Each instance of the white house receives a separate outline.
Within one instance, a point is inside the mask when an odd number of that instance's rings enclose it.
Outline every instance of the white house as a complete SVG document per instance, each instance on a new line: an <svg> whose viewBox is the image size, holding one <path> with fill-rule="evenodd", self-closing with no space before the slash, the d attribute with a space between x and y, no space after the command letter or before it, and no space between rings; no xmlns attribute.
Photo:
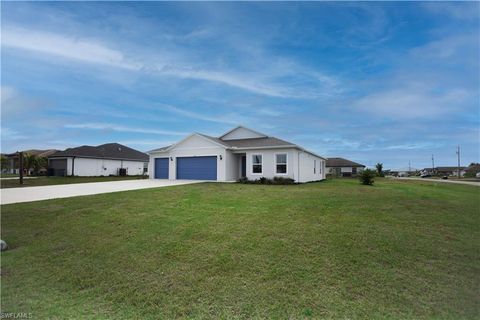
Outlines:
<svg viewBox="0 0 480 320"><path fill-rule="evenodd" d="M235 181L242 177L246 177L250 180L256 180L262 177L268 178L281 177L290 178L298 182L315 181L325 179L325 158L292 143L254 131L245 127L239 126L218 137L213 137L198 133L194 133L175 144L165 147L149 151L150 158L149 165L150 179L182 179L228 181Z"/></svg>
<svg viewBox="0 0 480 320"><path fill-rule="evenodd" d="M61 176L91 176L128 175L143 175L147 168L149 159L147 154L117 143L109 143L97 146L83 146L75 148L70 148L63 151L59 151L48 157L48 166L50 175Z"/></svg>

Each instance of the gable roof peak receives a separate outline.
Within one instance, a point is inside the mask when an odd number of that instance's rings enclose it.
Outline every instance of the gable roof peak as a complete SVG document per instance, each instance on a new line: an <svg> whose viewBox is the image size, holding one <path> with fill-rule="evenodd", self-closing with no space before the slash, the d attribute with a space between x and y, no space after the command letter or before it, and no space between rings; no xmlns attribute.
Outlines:
<svg viewBox="0 0 480 320"><path fill-rule="evenodd" d="M269 136L254 130L241 125L238 126L233 128L222 135L218 137L218 138L223 140L226 136L238 130L242 129L250 132L258 136L257 138L263 137L265 138Z"/></svg>

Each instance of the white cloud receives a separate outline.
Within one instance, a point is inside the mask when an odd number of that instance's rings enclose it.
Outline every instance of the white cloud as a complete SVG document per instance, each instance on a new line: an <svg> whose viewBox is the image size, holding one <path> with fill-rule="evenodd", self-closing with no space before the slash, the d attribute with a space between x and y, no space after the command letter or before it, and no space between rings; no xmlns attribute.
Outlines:
<svg viewBox="0 0 480 320"><path fill-rule="evenodd" d="M168 135L181 136L188 135L188 132L182 132L166 130L149 129L145 128L125 126L105 123L87 123L85 124L68 124L64 125L64 128L75 129L82 129L114 131L119 132L123 132L142 133L149 134Z"/></svg>
<svg viewBox="0 0 480 320"><path fill-rule="evenodd" d="M467 91L460 89L454 89L444 92L438 92L425 90L407 86L401 89L393 89L371 94L359 99L353 103L353 108L376 115L385 116L402 119L415 118L435 118L450 113L459 111L458 105L464 103L469 96Z"/></svg>
<svg viewBox="0 0 480 320"><path fill-rule="evenodd" d="M138 48L132 48L136 53L134 59L120 49L114 49L110 46L98 40L66 35L57 33L33 30L15 26L3 26L1 43L3 47L14 48L34 52L40 54L51 55L84 63L97 64L133 71L154 74L182 79L200 80L218 83L231 87L238 88L256 94L284 98L311 98L322 94L320 88L327 86L328 92L332 92L332 85L337 84L335 79L283 59L277 63L264 59L260 59L261 68L251 68L247 71L236 72L229 68L204 67L204 61L198 58L187 57L181 48L175 47L168 52L157 53L153 55L146 52L139 54ZM293 76L308 84L294 87L278 84L274 79Z"/></svg>
<svg viewBox="0 0 480 320"><path fill-rule="evenodd" d="M91 40L65 36L58 34L31 30L18 27L6 26L2 31L2 46L17 48L40 53L53 55L65 58L91 63L96 63L129 69L137 69L138 67L131 63L126 61L122 52L110 48L101 43Z"/></svg>
<svg viewBox="0 0 480 320"><path fill-rule="evenodd" d="M249 119L245 117L238 116L237 114L227 114L220 116L214 116L208 115L204 113L199 113L186 110L171 105L161 104L156 105L163 110L184 116L194 119L212 122L227 124L232 124L237 125L241 123L247 122Z"/></svg>

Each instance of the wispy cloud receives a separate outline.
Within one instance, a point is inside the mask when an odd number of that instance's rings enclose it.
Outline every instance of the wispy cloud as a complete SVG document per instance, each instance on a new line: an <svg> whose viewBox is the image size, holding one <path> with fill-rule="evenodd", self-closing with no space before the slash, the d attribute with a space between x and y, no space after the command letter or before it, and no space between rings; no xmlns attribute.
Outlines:
<svg viewBox="0 0 480 320"><path fill-rule="evenodd" d="M58 56L63 58L86 62L103 64L133 70L139 67L127 61L122 52L110 48L100 42L87 39L82 39L74 37L69 37L59 34L28 29L19 27L5 26L2 31L2 46L16 48L46 54Z"/></svg>
<svg viewBox="0 0 480 320"><path fill-rule="evenodd" d="M84 124L65 124L63 128L74 129L80 129L97 130L112 131L123 132L140 133L149 134L166 135L181 136L188 135L188 132L183 132L167 130L148 129L146 128L125 126L106 123L88 123Z"/></svg>

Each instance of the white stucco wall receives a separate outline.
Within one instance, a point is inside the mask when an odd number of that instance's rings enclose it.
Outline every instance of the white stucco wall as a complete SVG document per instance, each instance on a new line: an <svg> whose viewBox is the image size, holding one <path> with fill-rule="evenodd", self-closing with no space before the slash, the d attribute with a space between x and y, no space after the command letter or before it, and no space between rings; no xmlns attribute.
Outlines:
<svg viewBox="0 0 480 320"><path fill-rule="evenodd" d="M174 146L169 152L150 153L149 171L149 178L154 179L155 171L154 166L155 158L169 158L169 179L173 180L176 179L176 158L179 157L212 156L217 156L217 181L228 181L226 178L226 168L225 164L227 159L225 148L221 147L210 141L199 136L194 135ZM170 161L170 156L174 160ZM222 156L222 160L220 160L220 156Z"/></svg>
<svg viewBox="0 0 480 320"><path fill-rule="evenodd" d="M261 150L250 150L246 151L246 175L249 180L255 180L259 179L263 177L271 179L275 177L275 176L295 179L295 170L296 166L295 159L296 149L265 149ZM275 154L282 154L287 153L287 174L277 174L276 169ZM257 174L253 173L253 162L252 157L257 154L262 155L262 174Z"/></svg>
<svg viewBox="0 0 480 320"><path fill-rule="evenodd" d="M100 176L117 175L119 168L127 168L127 175L142 175L143 173L144 161L117 160L103 159L83 158L75 157L74 162L74 176ZM68 156L67 161L67 175L72 175L72 166L73 158Z"/></svg>
<svg viewBox="0 0 480 320"><path fill-rule="evenodd" d="M309 153L301 151L298 151L299 169L298 182L303 182L316 181L325 179L325 160L319 157L313 155Z"/></svg>
<svg viewBox="0 0 480 320"><path fill-rule="evenodd" d="M260 134L245 128L240 127L222 137L223 140L245 139L251 138L255 138L264 137L264 136Z"/></svg>

